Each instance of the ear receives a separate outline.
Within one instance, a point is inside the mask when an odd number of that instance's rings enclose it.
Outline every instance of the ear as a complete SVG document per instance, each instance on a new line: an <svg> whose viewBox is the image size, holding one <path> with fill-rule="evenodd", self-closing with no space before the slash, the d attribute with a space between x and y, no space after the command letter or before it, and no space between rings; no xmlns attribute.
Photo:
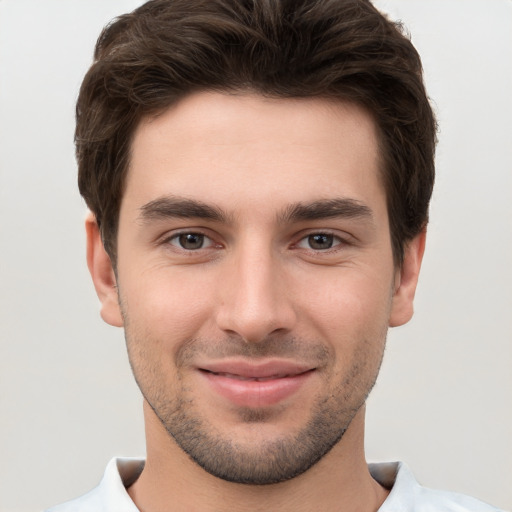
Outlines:
<svg viewBox="0 0 512 512"><path fill-rule="evenodd" d="M425 248L426 234L426 229L424 229L418 235L409 242L405 248L403 263L396 273L395 282L395 287L389 324L391 328L402 325L406 323L412 318L414 310L413 303L421 265Z"/></svg>
<svg viewBox="0 0 512 512"><path fill-rule="evenodd" d="M101 303L101 308L100 313L103 320L110 325L120 327L124 326L119 303L115 273L109 256L105 250L98 225L93 214L90 211L86 218L85 222L87 242L87 263L96 291Z"/></svg>

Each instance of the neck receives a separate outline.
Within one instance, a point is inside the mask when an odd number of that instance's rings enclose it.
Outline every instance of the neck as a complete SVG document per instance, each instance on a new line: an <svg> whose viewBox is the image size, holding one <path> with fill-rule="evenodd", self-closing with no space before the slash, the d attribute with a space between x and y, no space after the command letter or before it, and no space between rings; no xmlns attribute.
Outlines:
<svg viewBox="0 0 512 512"><path fill-rule="evenodd" d="M210 475L188 457L167 433L146 402L144 407L147 443L147 461L141 476L127 491L139 509L148 512L168 511L171 503L173 511L180 512L200 511L205 512L236 510L240 512L251 511L301 512L314 510L331 511L377 511L387 496L387 491L371 478L364 456L364 406L355 416L340 442L314 466L298 477L277 484L265 485L250 485L231 483Z"/></svg>

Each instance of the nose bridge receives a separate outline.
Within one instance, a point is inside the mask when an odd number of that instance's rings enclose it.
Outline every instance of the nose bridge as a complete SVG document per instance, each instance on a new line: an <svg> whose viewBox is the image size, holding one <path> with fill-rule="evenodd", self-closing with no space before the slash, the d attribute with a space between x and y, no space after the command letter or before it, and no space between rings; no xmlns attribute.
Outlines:
<svg viewBox="0 0 512 512"><path fill-rule="evenodd" d="M232 253L231 261L226 266L226 277L219 306L218 317L218 326L226 332L235 333L246 341L257 342L269 335L278 331L284 332L290 330L295 320L295 316L291 297L286 293L282 259L272 248L272 244L263 237L254 236L247 238L239 243Z"/></svg>

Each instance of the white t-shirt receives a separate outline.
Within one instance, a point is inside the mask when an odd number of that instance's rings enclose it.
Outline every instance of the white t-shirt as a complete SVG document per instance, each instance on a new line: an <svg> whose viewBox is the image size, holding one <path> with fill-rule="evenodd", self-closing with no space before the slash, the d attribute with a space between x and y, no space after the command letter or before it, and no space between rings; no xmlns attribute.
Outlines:
<svg viewBox="0 0 512 512"><path fill-rule="evenodd" d="M503 512L496 508L466 495L424 488L418 484L408 467L402 462L369 464L370 473L380 484L391 490L387 498L378 512ZM50 508L45 512L139 512L126 490L139 476L144 466L144 459L136 458L114 458L108 464L103 478L99 486L83 496L60 505Z"/></svg>

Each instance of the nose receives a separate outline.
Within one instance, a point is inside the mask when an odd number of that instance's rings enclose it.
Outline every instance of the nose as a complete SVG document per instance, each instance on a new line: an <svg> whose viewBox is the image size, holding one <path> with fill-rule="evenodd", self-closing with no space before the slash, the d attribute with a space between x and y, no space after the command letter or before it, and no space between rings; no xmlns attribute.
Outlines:
<svg viewBox="0 0 512 512"><path fill-rule="evenodd" d="M293 305L293 298L286 283L287 279L282 259L279 255L273 254L270 249L256 247L255 243L249 244L245 247L235 251L230 260L225 262L225 268L223 274L223 282L220 286L219 301L217 311L217 324L220 329L229 334L238 336L247 342L258 343L273 334L279 333L283 334L288 333L292 330L296 322L296 315Z"/></svg>

